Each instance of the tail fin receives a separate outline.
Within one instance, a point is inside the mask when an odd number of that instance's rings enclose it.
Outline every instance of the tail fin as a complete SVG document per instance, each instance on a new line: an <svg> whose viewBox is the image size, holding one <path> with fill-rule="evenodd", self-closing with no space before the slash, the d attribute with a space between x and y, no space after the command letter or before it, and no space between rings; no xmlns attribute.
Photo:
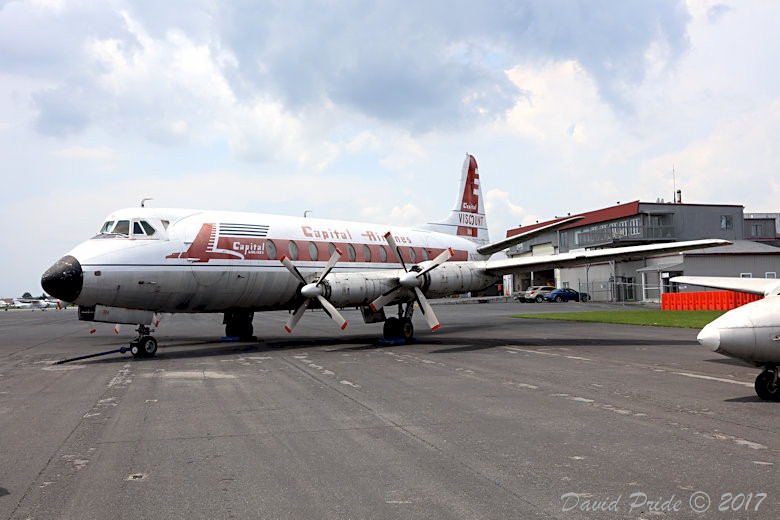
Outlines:
<svg viewBox="0 0 780 520"><path fill-rule="evenodd" d="M428 223L421 227L432 231L459 236L467 238L480 245L489 243L489 238L479 175L476 159L472 155L467 154L463 164L457 201L448 217L442 220Z"/></svg>

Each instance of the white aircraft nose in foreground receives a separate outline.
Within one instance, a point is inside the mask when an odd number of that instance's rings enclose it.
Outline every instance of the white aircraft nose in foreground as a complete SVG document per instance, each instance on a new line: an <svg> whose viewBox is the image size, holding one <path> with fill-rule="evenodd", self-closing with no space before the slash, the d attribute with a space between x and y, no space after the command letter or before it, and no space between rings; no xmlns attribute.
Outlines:
<svg viewBox="0 0 780 520"><path fill-rule="evenodd" d="M152 356L158 347L148 328L157 313L223 313L227 336L252 337L253 312L284 309L293 311L284 328L291 333L308 308L322 308L341 330L348 325L338 308L360 307L365 323L384 322L384 336L410 340L414 333L412 321L415 301L431 331L440 326L428 299L481 290L499 281L503 274L576 265L597 261L641 258L658 254L729 244L723 240L702 240L509 259L490 260L492 254L581 218L575 217L493 243L489 241L480 177L474 156L465 156L456 203L445 219L411 228L364 223L251 213L137 207L119 210L108 216L97 235L75 247L42 275L42 286L47 293L79 306L79 319L138 325L138 336L129 345L134 356ZM397 305L397 316L386 317L385 306Z"/></svg>
<svg viewBox="0 0 780 520"><path fill-rule="evenodd" d="M750 278L681 276L672 278L672 282L745 292L764 296L764 298L731 310L706 325L697 336L699 343L720 354L741 360L751 365L764 368L755 381L755 390L760 399L776 401L780 400L780 387L778 383L778 364L780 364L780 279Z"/></svg>

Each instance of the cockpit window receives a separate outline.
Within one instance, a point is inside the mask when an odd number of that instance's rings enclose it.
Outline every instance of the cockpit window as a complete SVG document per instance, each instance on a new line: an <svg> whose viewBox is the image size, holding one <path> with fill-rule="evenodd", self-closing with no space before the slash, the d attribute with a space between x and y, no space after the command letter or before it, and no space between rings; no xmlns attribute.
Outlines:
<svg viewBox="0 0 780 520"><path fill-rule="evenodd" d="M130 233L129 220L119 220L113 230L113 234L118 234L129 235Z"/></svg>
<svg viewBox="0 0 780 520"><path fill-rule="evenodd" d="M148 221L143 219L128 219L115 221L111 220L105 221L98 235L94 237L104 239L125 237L130 238L132 233L132 237L139 238L152 237L158 234L158 229Z"/></svg>
<svg viewBox="0 0 780 520"><path fill-rule="evenodd" d="M156 231L153 226L143 219L140 223L143 228L148 236L152 236L154 235Z"/></svg>

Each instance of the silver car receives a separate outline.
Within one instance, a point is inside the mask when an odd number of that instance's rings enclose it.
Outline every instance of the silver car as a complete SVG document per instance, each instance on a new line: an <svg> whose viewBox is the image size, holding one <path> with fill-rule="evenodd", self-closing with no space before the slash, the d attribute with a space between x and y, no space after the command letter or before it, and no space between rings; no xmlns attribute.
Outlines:
<svg viewBox="0 0 780 520"><path fill-rule="evenodd" d="M544 297L551 292L557 288L553 286L531 286L523 293L519 294L518 300L522 302L535 302L540 303L544 301Z"/></svg>

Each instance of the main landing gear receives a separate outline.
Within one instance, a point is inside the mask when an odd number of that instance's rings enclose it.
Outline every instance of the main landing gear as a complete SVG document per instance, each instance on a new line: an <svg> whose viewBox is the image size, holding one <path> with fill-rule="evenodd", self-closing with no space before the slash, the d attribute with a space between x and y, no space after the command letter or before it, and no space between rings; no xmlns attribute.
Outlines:
<svg viewBox="0 0 780 520"><path fill-rule="evenodd" d="M225 337L237 337L243 340L248 340L253 338L253 312L235 310L225 312L223 322L226 325L225 330Z"/></svg>
<svg viewBox="0 0 780 520"><path fill-rule="evenodd" d="M778 371L776 366L767 366L763 372L758 376L755 382L755 389L757 394L762 400L775 401L780 401L780 384L778 381Z"/></svg>
<svg viewBox="0 0 780 520"><path fill-rule="evenodd" d="M140 324L137 330L138 336L131 341L129 350L134 357L139 358L149 358L155 356L157 349L157 342L155 338L150 335L151 329L147 326Z"/></svg>
<svg viewBox="0 0 780 520"><path fill-rule="evenodd" d="M383 330L383 335L386 340L403 340L407 343L411 342L414 336L414 329L411 318L414 310L414 302L406 303L406 310L403 309L403 304L398 304L398 317L390 317L385 320Z"/></svg>

